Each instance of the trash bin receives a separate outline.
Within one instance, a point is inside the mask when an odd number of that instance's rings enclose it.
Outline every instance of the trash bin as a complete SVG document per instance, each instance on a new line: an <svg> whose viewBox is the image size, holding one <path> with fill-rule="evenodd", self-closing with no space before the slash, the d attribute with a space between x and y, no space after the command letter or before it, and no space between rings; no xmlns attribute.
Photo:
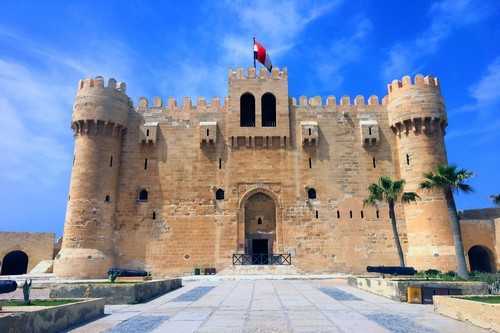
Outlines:
<svg viewBox="0 0 500 333"><path fill-rule="evenodd" d="M422 289L421 287L413 286L408 286L407 293L407 299L408 303L415 304L422 304Z"/></svg>

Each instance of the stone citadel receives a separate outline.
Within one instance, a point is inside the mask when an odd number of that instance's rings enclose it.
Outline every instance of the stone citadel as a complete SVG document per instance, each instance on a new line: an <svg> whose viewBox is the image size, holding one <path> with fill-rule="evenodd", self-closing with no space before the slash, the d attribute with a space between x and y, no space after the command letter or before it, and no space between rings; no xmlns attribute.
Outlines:
<svg viewBox="0 0 500 333"><path fill-rule="evenodd" d="M263 68L259 71L253 68L229 70L227 97L209 101L199 97L195 106L189 97L179 103L170 97L166 102L157 97L150 101L142 97L135 107L126 93L126 85L111 79L105 84L103 77L79 81L71 124L75 140L74 157L62 247L54 262L54 274L64 277L103 277L111 266L145 269L157 276L191 273L195 267L214 267L219 271L232 265L234 253L260 254L281 253L291 254L293 264L303 272L364 272L367 265L398 265L398 260L390 225L387 206L363 207L368 186L383 175L406 180L405 191L417 191L421 197L417 202L396 207L399 229L408 265L421 269L456 270L456 260L446 201L441 191L421 192L417 187L424 173L447 160L444 139L447 117L437 78L418 75L413 79L407 76L388 85L388 94L384 98L356 96L352 101L349 97L301 97L297 100L288 96L288 70L274 68L270 74Z"/></svg>

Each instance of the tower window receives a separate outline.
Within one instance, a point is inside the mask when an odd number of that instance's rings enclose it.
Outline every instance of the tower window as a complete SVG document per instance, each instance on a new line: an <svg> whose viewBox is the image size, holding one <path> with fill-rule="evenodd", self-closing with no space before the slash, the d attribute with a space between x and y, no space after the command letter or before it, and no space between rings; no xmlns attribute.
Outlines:
<svg viewBox="0 0 500 333"><path fill-rule="evenodd" d="M222 160L223 159L219 158L219 169L222 169Z"/></svg>
<svg viewBox="0 0 500 333"><path fill-rule="evenodd" d="M149 137L150 130L148 128L146 131L146 136Z"/></svg>
<svg viewBox="0 0 500 333"><path fill-rule="evenodd" d="M110 196L111 195L106 195L105 198L105 202L109 202L108 203L111 201Z"/></svg>
<svg viewBox="0 0 500 333"><path fill-rule="evenodd" d="M263 218L259 217L257 222L260 226L262 223L262 219Z"/></svg>
<svg viewBox="0 0 500 333"><path fill-rule="evenodd" d="M380 217L379 210L376 210L376 218L378 219Z"/></svg>
<svg viewBox="0 0 500 333"><path fill-rule="evenodd" d="M376 160L374 156L372 160L373 166L373 168L376 168Z"/></svg>
<svg viewBox="0 0 500 333"><path fill-rule="evenodd" d="M207 127L206 134L207 138L209 135L209 130Z"/></svg>
<svg viewBox="0 0 500 333"><path fill-rule="evenodd" d="M148 161L147 157L144 161L144 170L146 170L148 166Z"/></svg>
<svg viewBox="0 0 500 333"><path fill-rule="evenodd" d="M312 160L310 157L308 160L309 164L309 168L312 168Z"/></svg>
<svg viewBox="0 0 500 333"><path fill-rule="evenodd" d="M308 130L308 135L311 136L312 135L312 131L310 127Z"/></svg>
<svg viewBox="0 0 500 333"><path fill-rule="evenodd" d="M139 192L138 201L144 202L148 201L148 191L145 189L143 189Z"/></svg>
<svg viewBox="0 0 500 333"><path fill-rule="evenodd" d="M317 209L315 212L315 216L317 220L319 217L319 213Z"/></svg>
<svg viewBox="0 0 500 333"><path fill-rule="evenodd" d="M216 190L215 196L216 200L224 200L224 190L220 188Z"/></svg>
<svg viewBox="0 0 500 333"><path fill-rule="evenodd" d="M276 127L276 99L274 95L268 92L263 95L261 99L262 115L262 126L265 127Z"/></svg>
<svg viewBox="0 0 500 333"><path fill-rule="evenodd" d="M152 214L152 219L155 220L156 218L156 213L154 210Z"/></svg>
<svg viewBox="0 0 500 333"><path fill-rule="evenodd" d="M308 200L309 199L313 200L317 198L316 190L314 188L310 188L310 190L309 188L307 192L308 196Z"/></svg>
<svg viewBox="0 0 500 333"><path fill-rule="evenodd" d="M340 219L340 212L338 209L336 213L337 213L337 219Z"/></svg>
<svg viewBox="0 0 500 333"><path fill-rule="evenodd" d="M364 213L362 209L360 212L361 219L365 218L364 217Z"/></svg>
<svg viewBox="0 0 500 333"><path fill-rule="evenodd" d="M372 135L372 127L368 127L369 136L370 135Z"/></svg>
<svg viewBox="0 0 500 333"><path fill-rule="evenodd" d="M352 210L349 211L350 216L351 220L353 218L353 214Z"/></svg>
<svg viewBox="0 0 500 333"><path fill-rule="evenodd" d="M240 127L255 127L255 99L252 94L247 92L242 95L240 99Z"/></svg>
<svg viewBox="0 0 500 333"><path fill-rule="evenodd" d="M410 155L408 154L406 154L406 161L407 165L410 165Z"/></svg>
<svg viewBox="0 0 500 333"><path fill-rule="evenodd" d="M109 167L112 167L113 165L113 156L110 156L109 165Z"/></svg>

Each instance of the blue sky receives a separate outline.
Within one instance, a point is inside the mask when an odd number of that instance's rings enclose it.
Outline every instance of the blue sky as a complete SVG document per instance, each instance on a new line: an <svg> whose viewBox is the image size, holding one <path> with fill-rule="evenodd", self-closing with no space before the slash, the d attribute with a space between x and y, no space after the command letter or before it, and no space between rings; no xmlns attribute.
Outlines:
<svg viewBox="0 0 500 333"><path fill-rule="evenodd" d="M78 79L90 76L102 75L127 82L129 94L136 102L139 96L213 97L226 95L227 68L252 65L251 40L254 35L268 48L275 67L288 67L290 96L336 95L386 95L386 83L407 74L430 74L439 76L447 105L449 124L446 141L450 162L474 171L476 175L472 182L476 193L457 197L459 209L491 206L488 195L500 192L500 150L498 146L500 137L500 3L496 1L448 0L436 2L426 1L269 1L186 1L178 2L150 1L6 1L0 2L0 120L0 230L23 231L52 231L62 234L71 167L73 140L70 128L71 109Z"/></svg>

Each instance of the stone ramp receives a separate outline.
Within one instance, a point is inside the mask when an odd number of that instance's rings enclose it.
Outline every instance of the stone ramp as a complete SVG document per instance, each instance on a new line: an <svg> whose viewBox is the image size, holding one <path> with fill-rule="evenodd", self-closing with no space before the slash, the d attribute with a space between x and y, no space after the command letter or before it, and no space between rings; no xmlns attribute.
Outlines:
<svg viewBox="0 0 500 333"><path fill-rule="evenodd" d="M53 260L41 260L30 272L30 274L37 274L52 273L53 269Z"/></svg>

